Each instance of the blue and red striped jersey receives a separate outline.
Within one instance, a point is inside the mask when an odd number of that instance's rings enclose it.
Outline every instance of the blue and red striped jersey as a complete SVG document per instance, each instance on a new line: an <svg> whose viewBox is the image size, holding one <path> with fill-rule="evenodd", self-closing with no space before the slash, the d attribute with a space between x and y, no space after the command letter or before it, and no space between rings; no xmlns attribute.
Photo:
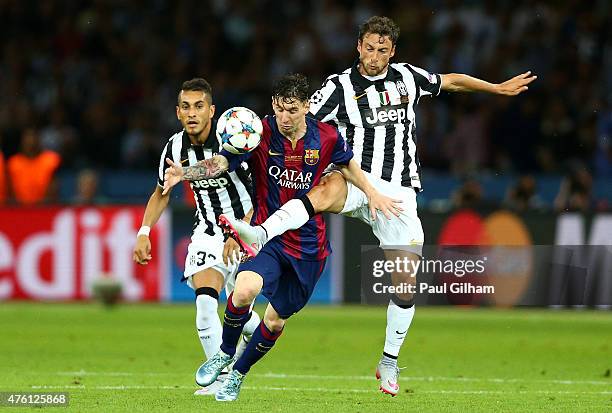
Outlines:
<svg viewBox="0 0 612 413"><path fill-rule="evenodd" d="M307 117L307 131L293 149L291 142L279 132L275 116L266 116L263 120L264 129L261 142L257 148L248 154L234 155L224 150L220 153L229 160L230 171L234 170L245 160L252 170L254 194L253 204L254 212L251 224L256 225L260 224L285 203L292 199L303 196L319 183L325 169L332 163L345 165L352 159L353 154L351 149L335 127ZM312 260L321 260L330 254L331 250L326 234L325 222L321 214L316 214L301 228L287 232L279 237L286 253L299 259Z"/></svg>

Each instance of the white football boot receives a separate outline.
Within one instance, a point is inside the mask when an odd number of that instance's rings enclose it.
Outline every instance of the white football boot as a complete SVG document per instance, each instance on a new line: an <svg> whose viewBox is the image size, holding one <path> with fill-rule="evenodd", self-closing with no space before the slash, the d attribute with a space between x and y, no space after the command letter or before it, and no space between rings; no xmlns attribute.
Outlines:
<svg viewBox="0 0 612 413"><path fill-rule="evenodd" d="M380 385L379 389L384 393L389 394L394 397L399 391L399 376L400 370L396 364L385 363L382 359L377 366L376 374L376 378L380 380Z"/></svg>

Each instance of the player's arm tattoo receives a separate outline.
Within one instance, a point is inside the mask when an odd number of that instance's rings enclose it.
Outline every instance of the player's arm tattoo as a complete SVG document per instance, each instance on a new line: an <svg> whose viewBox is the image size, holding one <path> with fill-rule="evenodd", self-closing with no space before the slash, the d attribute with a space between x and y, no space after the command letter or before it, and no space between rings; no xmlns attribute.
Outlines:
<svg viewBox="0 0 612 413"><path fill-rule="evenodd" d="M217 155L211 158L199 161L197 164L191 166L183 167L183 180L192 181L216 177L228 170L229 164L226 158L220 155Z"/></svg>

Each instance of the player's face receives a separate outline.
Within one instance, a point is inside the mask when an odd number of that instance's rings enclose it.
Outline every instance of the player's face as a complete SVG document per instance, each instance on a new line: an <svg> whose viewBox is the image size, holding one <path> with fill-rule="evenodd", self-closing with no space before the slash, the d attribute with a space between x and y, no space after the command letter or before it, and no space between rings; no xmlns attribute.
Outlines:
<svg viewBox="0 0 612 413"><path fill-rule="evenodd" d="M307 101L303 102L299 100L295 99L286 100L281 98L273 98L272 103L273 109L276 116L276 122L279 129L283 135L292 137L305 126L305 117L309 109L309 102Z"/></svg>
<svg viewBox="0 0 612 413"><path fill-rule="evenodd" d="M383 36L373 33L366 33L363 38L363 40L358 41L357 49L359 53L360 67L360 72L365 75L372 76L376 76L383 73L386 70L390 60L394 55L395 51L395 47L392 43L391 39L387 36Z"/></svg>
<svg viewBox="0 0 612 413"><path fill-rule="evenodd" d="M188 135L196 136L202 133L209 125L214 114L215 109L214 105L210 105L207 100L204 92L200 91L181 91L179 98L179 103L177 107L177 116Z"/></svg>

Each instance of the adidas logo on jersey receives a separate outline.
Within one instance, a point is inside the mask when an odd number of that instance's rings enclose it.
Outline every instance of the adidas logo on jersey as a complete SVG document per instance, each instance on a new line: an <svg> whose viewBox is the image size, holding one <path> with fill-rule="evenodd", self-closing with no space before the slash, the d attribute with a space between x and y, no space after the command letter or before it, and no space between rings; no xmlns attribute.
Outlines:
<svg viewBox="0 0 612 413"><path fill-rule="evenodd" d="M384 109L375 108L371 109L371 113L366 117L366 121L371 125L376 126L383 126L389 123L397 124L398 123L404 123L407 119L407 112L406 105L401 104L387 107Z"/></svg>
<svg viewBox="0 0 612 413"><path fill-rule="evenodd" d="M212 178L201 180L191 182L193 187L198 189L219 188L227 187L230 182L228 178L222 177Z"/></svg>

